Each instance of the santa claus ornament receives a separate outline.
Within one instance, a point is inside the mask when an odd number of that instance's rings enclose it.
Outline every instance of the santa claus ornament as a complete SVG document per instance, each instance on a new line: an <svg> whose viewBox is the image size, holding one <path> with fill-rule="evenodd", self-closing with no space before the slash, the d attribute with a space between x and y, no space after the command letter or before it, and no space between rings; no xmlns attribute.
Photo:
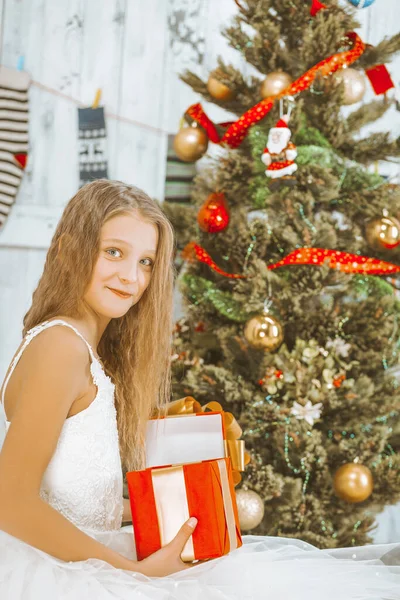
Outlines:
<svg viewBox="0 0 400 600"><path fill-rule="evenodd" d="M292 175L297 169L295 161L297 154L296 146L290 140L291 132L288 126L288 116L284 114L278 121L274 127L270 129L266 146L261 158L263 162L267 167L265 172L266 176L272 179L283 179L295 181Z"/></svg>

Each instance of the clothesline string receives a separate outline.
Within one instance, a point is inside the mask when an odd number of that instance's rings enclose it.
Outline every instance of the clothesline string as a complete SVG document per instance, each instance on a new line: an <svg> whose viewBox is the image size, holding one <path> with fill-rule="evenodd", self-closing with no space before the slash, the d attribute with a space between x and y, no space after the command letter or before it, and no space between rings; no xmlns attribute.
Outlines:
<svg viewBox="0 0 400 600"><path fill-rule="evenodd" d="M116 119L115 120L127 123L147 129L157 133L169 135L173 135L177 132L170 132L160 128L126 117L105 110L105 117ZM84 108L88 107L88 104L86 104L73 97L66 94L60 91L45 85L35 80L31 80L31 85L44 90L51 94L62 98L70 102L75 104L79 107Z"/></svg>

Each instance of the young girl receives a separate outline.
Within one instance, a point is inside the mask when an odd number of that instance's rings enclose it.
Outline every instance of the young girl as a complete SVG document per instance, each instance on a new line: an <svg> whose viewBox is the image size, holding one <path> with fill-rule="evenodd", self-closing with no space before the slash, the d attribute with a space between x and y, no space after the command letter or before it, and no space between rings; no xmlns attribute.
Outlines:
<svg viewBox="0 0 400 600"><path fill-rule="evenodd" d="M182 562L179 556L197 521L188 520L170 544L141 562L136 560L132 525L121 527L122 522L131 520L129 502L123 499L122 471L143 467L144 425L155 408L162 408L170 399L170 356L174 245L172 227L156 203L140 190L117 181L97 180L83 187L69 202L55 232L31 306L24 319L24 338L9 368L0 392L6 417L6 434L0 456L0 599L5 600L79 600L254 599L396 599L400 599L400 544L326 551L294 539L244 536L244 546L225 557L192 566Z"/></svg>

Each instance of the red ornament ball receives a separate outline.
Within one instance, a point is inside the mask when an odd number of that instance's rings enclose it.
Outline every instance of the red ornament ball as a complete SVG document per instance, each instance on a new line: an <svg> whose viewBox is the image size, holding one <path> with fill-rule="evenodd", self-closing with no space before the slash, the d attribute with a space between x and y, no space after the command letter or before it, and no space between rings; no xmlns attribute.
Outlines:
<svg viewBox="0 0 400 600"><path fill-rule="evenodd" d="M211 193L199 210L197 218L200 228L207 233L217 233L223 231L229 223L229 216L228 205L224 193Z"/></svg>

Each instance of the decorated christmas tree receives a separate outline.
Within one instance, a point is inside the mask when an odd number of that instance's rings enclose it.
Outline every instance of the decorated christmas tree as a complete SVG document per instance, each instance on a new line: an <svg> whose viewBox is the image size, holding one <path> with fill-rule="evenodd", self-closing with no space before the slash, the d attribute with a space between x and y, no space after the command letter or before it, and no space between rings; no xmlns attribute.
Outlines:
<svg viewBox="0 0 400 600"><path fill-rule="evenodd" d="M185 110L185 125L176 135L174 146L180 161L193 162L215 148L195 179L192 206L163 205L176 230L178 242L178 284L185 300L185 316L176 323L172 358L174 398L192 396L202 404L216 399L239 420L250 459L236 492L243 531L300 538L322 548L368 544L375 514L400 499L400 373L399 360L400 304L397 290L400 267L400 224L397 219L400 203L400 187L377 173L376 161L396 160L400 143L387 132L360 136L360 130L394 107L393 84L385 65L400 48L400 34L371 47L353 31L358 28L354 6L333 0L239 0L237 17L222 33L252 67L253 76L244 78L237 68L222 59L206 81L187 71L181 78L207 100L227 109L234 116L229 123L215 124L198 103ZM369 80L377 95L372 102L361 102ZM341 107L355 104L346 117Z"/></svg>

